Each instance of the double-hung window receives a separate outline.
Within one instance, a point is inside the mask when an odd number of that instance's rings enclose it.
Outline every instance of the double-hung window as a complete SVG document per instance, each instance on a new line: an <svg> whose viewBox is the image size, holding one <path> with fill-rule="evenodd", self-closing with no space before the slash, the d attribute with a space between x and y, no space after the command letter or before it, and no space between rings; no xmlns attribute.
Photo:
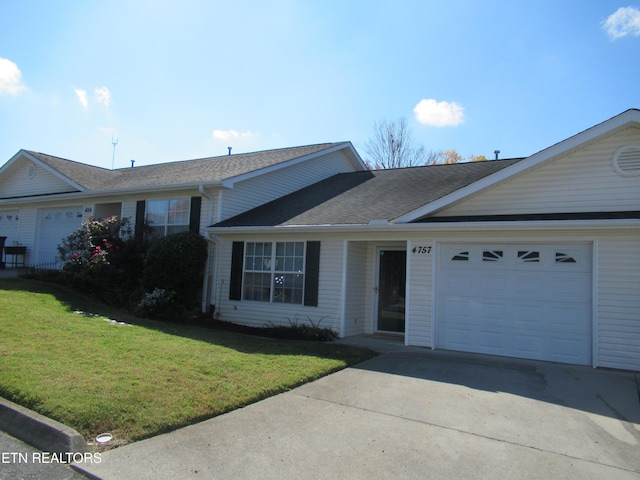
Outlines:
<svg viewBox="0 0 640 480"><path fill-rule="evenodd" d="M146 219L149 225L151 238L156 238L189 230L190 216L190 197L154 200L148 200L146 203Z"/></svg>
<svg viewBox="0 0 640 480"><path fill-rule="evenodd" d="M247 242L245 250L245 257L243 291L243 299L248 300L301 304L303 299L304 273L304 242Z"/></svg>
<svg viewBox="0 0 640 480"><path fill-rule="evenodd" d="M320 242L288 241L284 242L234 242L232 260L230 300L245 300L277 303L300 304L317 306L317 298Z"/></svg>

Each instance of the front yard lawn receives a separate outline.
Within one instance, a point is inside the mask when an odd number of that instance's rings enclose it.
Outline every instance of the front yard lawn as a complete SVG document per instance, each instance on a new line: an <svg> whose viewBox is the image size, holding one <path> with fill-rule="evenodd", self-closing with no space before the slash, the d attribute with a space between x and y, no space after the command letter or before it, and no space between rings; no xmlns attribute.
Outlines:
<svg viewBox="0 0 640 480"><path fill-rule="evenodd" d="M0 395L8 399L72 427L91 442L99 432L113 433L115 445L127 443L181 427L240 407L372 357L371 351L328 343L272 339L200 327L142 320L95 303L74 291L56 285L22 279L0 279Z"/></svg>

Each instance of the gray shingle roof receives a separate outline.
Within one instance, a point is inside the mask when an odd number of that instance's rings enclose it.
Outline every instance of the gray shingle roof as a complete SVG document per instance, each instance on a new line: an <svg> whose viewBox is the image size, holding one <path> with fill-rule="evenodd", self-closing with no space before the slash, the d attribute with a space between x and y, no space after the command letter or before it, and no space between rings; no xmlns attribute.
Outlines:
<svg viewBox="0 0 640 480"><path fill-rule="evenodd" d="M245 174L338 146L348 142L338 142L270 150L248 153L227 155L128 168L110 170L31 151L27 152L59 172L72 181L86 189L95 191L140 188L171 185L184 185L222 181Z"/></svg>
<svg viewBox="0 0 640 480"><path fill-rule="evenodd" d="M215 227L319 225L366 225L372 220L392 220L423 206L515 163L521 159L510 159L386 170L366 171L339 174L215 225Z"/></svg>

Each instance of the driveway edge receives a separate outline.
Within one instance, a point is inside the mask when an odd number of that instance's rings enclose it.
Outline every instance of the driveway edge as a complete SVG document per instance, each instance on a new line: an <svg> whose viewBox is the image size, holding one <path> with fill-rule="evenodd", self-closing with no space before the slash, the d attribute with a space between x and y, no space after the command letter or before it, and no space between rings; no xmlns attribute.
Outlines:
<svg viewBox="0 0 640 480"><path fill-rule="evenodd" d="M73 429L63 424L23 407L8 400L0 397L0 430L44 452L60 454L78 452L82 453L89 452L89 448L83 437Z"/></svg>

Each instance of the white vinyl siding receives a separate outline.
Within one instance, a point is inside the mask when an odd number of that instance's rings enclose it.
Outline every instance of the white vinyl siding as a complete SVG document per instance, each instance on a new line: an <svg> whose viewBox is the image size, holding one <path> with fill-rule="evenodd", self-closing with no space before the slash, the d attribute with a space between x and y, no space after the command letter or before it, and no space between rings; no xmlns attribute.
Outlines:
<svg viewBox="0 0 640 480"><path fill-rule="evenodd" d="M520 214L571 212L638 210L640 203L640 176L626 177L621 176L614 171L611 163L612 155L621 145L640 142L640 129L630 128L613 137L606 138L597 143L545 164L533 171L528 171L467 199L456 205L438 212L437 216Z"/></svg>
<svg viewBox="0 0 640 480"><path fill-rule="evenodd" d="M409 265L409 274L407 279L408 283L407 287L409 302L407 306L407 319L408 345L419 346L432 346L431 330L433 276L432 272L433 258L435 251L433 240L426 237L411 238L407 250Z"/></svg>
<svg viewBox="0 0 640 480"><path fill-rule="evenodd" d="M367 297L368 273L372 270L365 267L371 262L368 262L369 249L366 242L347 242L347 268L345 291L344 336L360 335L367 333L366 326L371 322L369 317L371 309L367 309L367 302L364 301Z"/></svg>
<svg viewBox="0 0 640 480"><path fill-rule="evenodd" d="M598 241L598 335L598 362L599 366L640 371L640 231L636 230L618 234L604 234Z"/></svg>
<svg viewBox="0 0 640 480"><path fill-rule="evenodd" d="M58 193L72 192L77 190L64 180L31 162L24 162L6 179L0 185L0 197L8 198L11 197L22 197L30 195L44 195ZM29 176L29 167L35 167L35 176Z"/></svg>

